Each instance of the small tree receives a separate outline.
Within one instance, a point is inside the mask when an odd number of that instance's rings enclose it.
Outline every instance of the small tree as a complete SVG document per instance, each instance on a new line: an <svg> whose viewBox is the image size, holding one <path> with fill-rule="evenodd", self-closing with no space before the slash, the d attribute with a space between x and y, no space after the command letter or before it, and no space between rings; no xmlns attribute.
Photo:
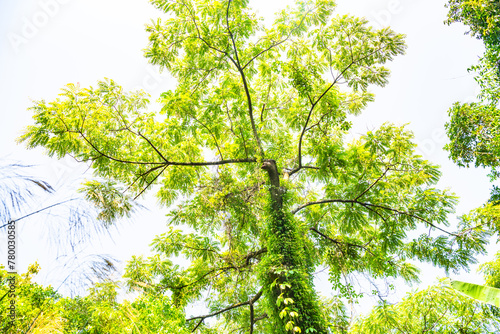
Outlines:
<svg viewBox="0 0 500 334"><path fill-rule="evenodd" d="M131 286L163 293L170 291L179 306L204 298L211 312L187 319L193 331L204 328L204 321L214 316L223 319L220 331L235 330L252 333L324 333L341 331L332 308L322 307L313 284L313 272L319 265L328 267L330 280L343 297L356 298L356 293L346 278L357 271L377 277L402 277L409 281L418 280L418 270L408 260L428 261L447 270L466 267L476 252L484 252L484 237L464 223L463 232L450 233L443 228L457 198L433 187L440 175L437 167L416 154L410 131L387 124L348 144L344 138L351 126L348 115L357 115L373 98L368 86L386 84L390 71L383 65L405 51L403 36L389 29L373 30L365 20L348 16L333 16L333 0L297 1L296 6L278 13L273 26L266 28L244 0L209 1L205 0L151 1L168 15L149 24L150 44L145 53L152 63L173 73L178 87L161 95L162 111L158 114L145 110L149 101L145 92L126 93L111 79L85 89L69 84L54 102L37 101L32 108L35 122L22 137L29 147L44 146L50 155L69 156L92 164L95 175L105 179L102 185L92 183L108 204L124 200L123 193L135 198L154 186L161 204L177 206L170 212L170 224L190 227L191 234L172 229L153 240L155 255L149 258L133 257L125 273ZM180 254L192 261L188 269L173 265L169 258ZM427 231L415 239L407 238L408 232L423 226ZM119 193L111 182L123 184Z"/></svg>
<svg viewBox="0 0 500 334"><path fill-rule="evenodd" d="M167 296L155 295L144 293L132 302L124 301L120 304L117 300L118 283L109 280L94 284L89 290L89 294L84 297L63 297L51 286L45 287L34 282L33 278L40 270L39 264L29 265L28 272L16 276L15 291L16 297L16 316L13 323L9 315L9 309L11 301L9 274L0 266L0 328L4 334L31 333L63 333L74 334L78 333L149 334L166 334L170 333L187 334L187 329L182 326L185 320L184 314L175 308Z"/></svg>
<svg viewBox="0 0 500 334"><path fill-rule="evenodd" d="M492 333L500 331L500 324L497 311L488 305L480 303L469 297L463 295L450 287L446 281L441 281L439 285L432 286L422 291L410 293L399 303L393 305L381 302L368 316L358 320L349 332L353 334L362 334L366 333L377 334L400 333Z"/></svg>

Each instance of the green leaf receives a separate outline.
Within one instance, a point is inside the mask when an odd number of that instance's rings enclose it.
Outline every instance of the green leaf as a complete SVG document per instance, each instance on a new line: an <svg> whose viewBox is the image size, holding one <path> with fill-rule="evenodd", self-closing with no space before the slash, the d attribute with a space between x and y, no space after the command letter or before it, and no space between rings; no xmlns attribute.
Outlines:
<svg viewBox="0 0 500 334"><path fill-rule="evenodd" d="M466 295L475 299L495 306L500 307L500 289L492 287L470 283L455 280L451 280L451 286L455 289L461 292Z"/></svg>

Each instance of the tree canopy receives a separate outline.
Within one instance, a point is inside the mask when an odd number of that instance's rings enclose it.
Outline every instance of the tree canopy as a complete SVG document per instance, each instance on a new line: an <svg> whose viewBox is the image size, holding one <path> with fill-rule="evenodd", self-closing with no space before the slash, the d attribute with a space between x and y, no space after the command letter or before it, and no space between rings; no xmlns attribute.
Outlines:
<svg viewBox="0 0 500 334"><path fill-rule="evenodd" d="M429 262L448 271L463 269L475 261L475 255L484 252L490 225L475 228L474 221L463 218L457 230L449 228L448 217L458 199L449 191L436 188L440 173L437 166L417 155L410 130L387 124L352 141L345 140L354 118L375 98L368 88L387 84L389 73L386 63L405 52L404 36L387 28L376 30L364 19L335 15L333 0L300 1L278 13L269 28L252 12L248 1L152 0L153 4L166 14L146 27L151 39L145 54L149 61L174 75L178 86L160 95L161 111L149 109L149 97L144 91L126 92L112 80L100 81L96 87L83 88L69 83L55 101L36 100L32 108L34 121L21 138L30 147L44 146L50 156L70 156L92 166L96 178L85 185L88 198L102 207L110 221L128 213L133 202L147 191L154 191L162 204L173 207L169 215L169 230L153 240L154 255L148 258L136 256L128 264L125 275L128 286L156 296L170 296L179 309L199 300L205 301L210 312L185 319L188 330L255 333L317 333L344 332L341 300L320 300L313 284L313 271L320 266L328 269L329 279L340 298L355 299L358 295L347 278L361 272L376 278L401 277L409 282L419 280L414 260ZM191 261L188 267L177 265L171 260L179 255Z"/></svg>

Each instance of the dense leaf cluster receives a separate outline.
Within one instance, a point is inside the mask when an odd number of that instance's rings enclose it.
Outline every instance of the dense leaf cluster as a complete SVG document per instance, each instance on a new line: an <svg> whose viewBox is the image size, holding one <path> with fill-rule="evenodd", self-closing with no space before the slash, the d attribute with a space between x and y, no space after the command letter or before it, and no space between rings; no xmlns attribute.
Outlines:
<svg viewBox="0 0 500 334"><path fill-rule="evenodd" d="M184 324L185 320L184 315L179 309L174 307L168 297L149 294L142 294L132 302L125 301L121 303L117 301L118 287L117 283L109 281L94 284L89 290L86 297L62 297L52 286L44 287L32 280L41 268L36 264L29 267L28 272L21 275L16 275L15 296L16 316L13 324L7 311L12 299L7 293L9 288L7 278L13 276L0 268L0 328L1 332L7 334L24 333L99 334L103 333L124 334L140 334L144 333L157 334L177 333L182 334L187 334Z"/></svg>

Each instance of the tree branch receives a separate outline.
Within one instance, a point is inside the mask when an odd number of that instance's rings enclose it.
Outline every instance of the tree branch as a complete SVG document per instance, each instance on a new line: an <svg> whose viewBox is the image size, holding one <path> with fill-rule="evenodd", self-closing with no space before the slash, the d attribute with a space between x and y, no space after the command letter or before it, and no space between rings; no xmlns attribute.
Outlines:
<svg viewBox="0 0 500 334"><path fill-rule="evenodd" d="M294 31L295 31L301 26L305 19L307 15L311 12L317 8L313 8L311 9L305 13L301 20L288 34L284 39L278 42L273 43L272 45L256 54L256 55L249 60L242 68L244 70L251 62L257 58L262 54L270 50L275 47L280 45L288 40Z"/></svg>
<svg viewBox="0 0 500 334"><path fill-rule="evenodd" d="M323 93L312 103L308 116L304 125L299 139L298 150L298 166L290 172L290 176L302 169L302 146L303 138L305 133L313 111L315 107L320 101L330 90L337 82L340 77L355 63L351 62L335 79Z"/></svg>
<svg viewBox="0 0 500 334"><path fill-rule="evenodd" d="M356 200L329 199L325 200L309 202L300 206L293 210L292 209L292 214L295 214L304 208L314 205L318 205L332 203L341 203L348 204L348 203L361 205L367 209L373 208L377 208L393 212L400 215L404 215L413 218L417 219L442 232L446 234L458 237L459 235L455 233L449 232L437 226L428 220L422 217L407 211L403 211L386 206L382 205L360 202Z"/></svg>
<svg viewBox="0 0 500 334"><path fill-rule="evenodd" d="M366 189L359 195L355 198L355 202L356 201L369 191L372 187L376 185L387 173L390 169L390 167L387 167L383 174L377 179Z"/></svg>
<svg viewBox="0 0 500 334"><path fill-rule="evenodd" d="M377 52L378 52L385 48L385 45L361 57L356 59L352 59L350 63L347 67L343 69L335 79L321 95L313 102L311 100L311 108L309 112L308 116L304 125L299 139L298 152L298 166L290 172L290 176L294 174L302 169L302 144L304 135L307 129L307 126L310 120L313 111L315 107L321 100L330 90L338 81L343 76L345 72L355 64L363 60Z"/></svg>
<svg viewBox="0 0 500 334"><path fill-rule="evenodd" d="M424 218L406 211L402 211L392 208L386 206L368 203L358 202L356 200L356 203L361 205L365 207L373 207L378 208L396 213L400 215L405 215L410 217L415 218L424 222L430 226L446 234L451 235L456 237L460 236L455 233L449 232L439 227L432 223L428 220Z"/></svg>
<svg viewBox="0 0 500 334"><path fill-rule="evenodd" d="M258 256L267 252L267 248L264 248L257 251L251 252L244 257L243 259L245 260L245 264L248 265L250 264L250 260L253 258L257 258Z"/></svg>
<svg viewBox="0 0 500 334"><path fill-rule="evenodd" d="M172 286L167 288L172 289L179 290L197 283L201 281L213 273L222 272L233 269L238 270L242 268L246 267L250 265L250 260L254 258L258 258L258 256L262 254L267 252L267 248L264 248L257 251L250 252L238 260L244 260L244 265L235 265L234 263L230 263L230 265L223 267L214 268L205 273L201 276L194 280L188 283L184 284L180 286Z"/></svg>
<svg viewBox="0 0 500 334"><path fill-rule="evenodd" d="M138 198L152 185L165 170L168 166L167 164L165 167L161 169L155 177L141 190L140 193L135 196L133 200L135 201Z"/></svg>
<svg viewBox="0 0 500 334"><path fill-rule="evenodd" d="M252 305L261 297L263 292L262 288L253 298L247 301L234 304L223 309L206 315L193 317L185 320L187 321L185 322L196 320L200 319L199 320L199 321L192 331L193 332L198 328L205 319L216 316L223 313L231 310L237 308L248 305Z"/></svg>
<svg viewBox="0 0 500 334"><path fill-rule="evenodd" d="M242 163L257 162L257 158L233 159L229 159L216 161L206 162L175 162L171 161L157 162L151 162L133 161L116 158L104 153L100 150L86 138L82 131L79 132L82 137L91 147L93 149L103 157L117 162L124 163L142 165L149 165L172 166L191 166L191 167L224 165L234 163ZM157 151L158 154L162 154L160 153Z"/></svg>
<svg viewBox="0 0 500 334"><path fill-rule="evenodd" d="M371 254L373 256L375 256L375 254L365 247L366 246L351 243L345 242L341 242L328 236L321 232L317 229L313 227L308 229L310 230L321 236L326 239L338 245L344 244L345 245L354 247L362 249L367 252Z"/></svg>
<svg viewBox="0 0 500 334"><path fill-rule="evenodd" d="M242 163L257 162L257 158L246 158L244 159L230 159L217 161L209 162L169 162L168 165L175 166L213 166L229 164L234 163Z"/></svg>
<svg viewBox="0 0 500 334"><path fill-rule="evenodd" d="M242 67L241 66L235 41L234 36L230 28L229 23L229 11L232 0L229 0L226 11L226 20L227 30L231 39L233 47L235 54L236 61L232 63L234 63L241 77L247 99L249 116L252 128L253 133L258 146L261 157L264 158L264 153L261 141L256 128L255 121L253 115L253 111L252 102L247 81Z"/></svg>
<svg viewBox="0 0 500 334"><path fill-rule="evenodd" d="M253 303L251 303L249 304L250 312L250 329L249 334L253 334L253 333L254 327L253 329L254 323L254 308Z"/></svg>
<svg viewBox="0 0 500 334"><path fill-rule="evenodd" d="M309 202L298 207L290 212L293 214L295 214L301 210L309 206L316 205L331 203L355 203L355 201L353 200L332 199L326 199L328 200L325 200Z"/></svg>
<svg viewBox="0 0 500 334"><path fill-rule="evenodd" d="M219 153L221 160L225 159L224 158L221 151L220 147L216 138L212 131L202 122L192 114L188 113L191 117L203 126L209 133L213 139Z"/></svg>
<svg viewBox="0 0 500 334"><path fill-rule="evenodd" d="M183 2L185 1L181 1L184 6L188 11L197 33L197 38L203 42L207 47L213 50L223 54L227 56L234 64L236 64L234 60L228 53L228 52L221 50L213 46L204 39L201 35L195 16L192 12L192 10Z"/></svg>

